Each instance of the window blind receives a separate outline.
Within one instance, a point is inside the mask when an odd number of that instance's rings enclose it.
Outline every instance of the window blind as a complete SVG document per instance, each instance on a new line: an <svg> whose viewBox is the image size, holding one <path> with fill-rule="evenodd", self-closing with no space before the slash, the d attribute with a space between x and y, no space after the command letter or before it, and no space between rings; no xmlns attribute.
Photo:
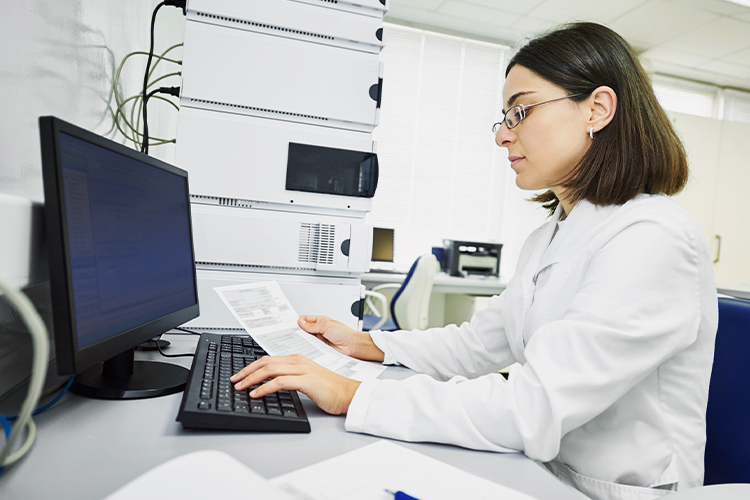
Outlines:
<svg viewBox="0 0 750 500"><path fill-rule="evenodd" d="M386 45L381 55L385 65L383 95L379 126L375 129L380 167L380 179L370 218L374 226L394 229L394 260L400 268L407 268L419 255L430 252L431 246L440 246L444 238L491 242L499 241L502 228L503 195L506 180L507 154L496 145L490 127L501 115L506 47L386 23Z"/></svg>
<svg viewBox="0 0 750 500"><path fill-rule="evenodd" d="M724 94L724 119L731 121L745 123L750 123L750 92L746 92L728 89L725 89Z"/></svg>
<svg viewBox="0 0 750 500"><path fill-rule="evenodd" d="M655 75L652 82L655 93L657 98L664 109L677 112L711 118L716 118L717 112L717 87L662 75Z"/></svg>

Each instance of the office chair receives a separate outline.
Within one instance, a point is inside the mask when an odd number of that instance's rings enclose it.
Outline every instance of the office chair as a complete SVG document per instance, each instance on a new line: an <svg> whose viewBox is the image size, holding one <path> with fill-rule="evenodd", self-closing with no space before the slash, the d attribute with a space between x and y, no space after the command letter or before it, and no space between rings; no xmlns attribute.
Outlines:
<svg viewBox="0 0 750 500"><path fill-rule="evenodd" d="M426 254L421 256L414 262L404 280L402 284L385 284L376 286L371 290L365 292L367 306L376 314L363 316L363 327L365 331L378 329L391 331L396 330L402 330L423 329L427 328L430 297L435 275L439 269L439 265L435 256L431 254ZM378 290L389 289L398 289L391 301L390 308L391 317L387 317L386 297ZM381 310L373 305L371 298L377 298L381 303Z"/></svg>
<svg viewBox="0 0 750 500"><path fill-rule="evenodd" d="M705 485L731 483L750 483L750 301L727 298L719 298L719 319L714 358L709 390L706 418Z"/></svg>

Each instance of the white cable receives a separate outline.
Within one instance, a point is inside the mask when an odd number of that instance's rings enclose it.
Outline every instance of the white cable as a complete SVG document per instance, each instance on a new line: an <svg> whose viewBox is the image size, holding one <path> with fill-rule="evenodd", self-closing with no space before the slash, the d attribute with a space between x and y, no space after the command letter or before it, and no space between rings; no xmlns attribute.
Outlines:
<svg viewBox="0 0 750 500"><path fill-rule="evenodd" d="M136 149L140 150L138 124L134 127L127 119L123 110L124 105L123 98L118 91L118 87L120 79L120 75L124 65L129 58L136 55L149 55L148 52L135 51L128 54L123 58L119 66L113 79L112 88L114 93L116 108L114 112L114 125L125 138L133 143ZM183 64L181 60L172 59L165 57L168 53L184 44L180 43L167 48L161 55L155 54L153 56L156 60L148 75L149 81L153 73L160 62L165 61L180 65ZM120 127L119 120L121 116L128 127L133 131L132 137L124 130ZM157 145L176 141L172 140L163 140L153 145ZM137 103L137 99L133 104L134 107Z"/></svg>
<svg viewBox="0 0 750 500"><path fill-rule="evenodd" d="M23 456L30 448L36 434L36 427L31 419L31 415L39 400L45 379L49 355L49 342L46 328L43 321L27 297L23 294L0 280L0 290L17 310L32 336L33 354L32 374L27 395L18 418L15 423L9 437L0 453L0 467L11 464ZM19 450L11 455L14 444L21 433L28 427L28 431L26 440Z"/></svg>
<svg viewBox="0 0 750 500"><path fill-rule="evenodd" d="M36 436L36 426L32 418L29 418L27 425L28 430L27 437L23 445L14 453L8 456L5 460L3 466L7 466L13 464L27 453L31 447Z"/></svg>

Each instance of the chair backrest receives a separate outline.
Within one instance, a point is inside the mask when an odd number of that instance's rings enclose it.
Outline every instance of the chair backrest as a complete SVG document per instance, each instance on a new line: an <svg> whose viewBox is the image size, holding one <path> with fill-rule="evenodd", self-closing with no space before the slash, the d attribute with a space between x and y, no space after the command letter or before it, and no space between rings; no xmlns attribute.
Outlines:
<svg viewBox="0 0 750 500"><path fill-rule="evenodd" d="M436 258L433 254L426 254L419 257L412 266L403 282L401 287L394 296L391 302L391 315L398 328L403 330L422 329L427 329L430 298L435 275L440 268Z"/></svg>
<svg viewBox="0 0 750 500"><path fill-rule="evenodd" d="M705 484L742 483L750 483L750 301L725 298L719 298L719 322L716 340L714 359L710 383L706 419Z"/></svg>

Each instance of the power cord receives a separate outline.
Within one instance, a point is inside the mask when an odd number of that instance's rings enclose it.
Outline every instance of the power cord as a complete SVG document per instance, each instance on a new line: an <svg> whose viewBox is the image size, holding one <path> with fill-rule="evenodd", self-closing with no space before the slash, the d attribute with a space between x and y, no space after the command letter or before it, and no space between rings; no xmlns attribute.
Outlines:
<svg viewBox="0 0 750 500"><path fill-rule="evenodd" d="M174 354L167 354L163 352L161 346L159 345L158 338L155 342L157 348L160 354L164 357L170 358L185 357L194 357L196 353ZM161 335L159 335L159 339L161 339Z"/></svg>
<svg viewBox="0 0 750 500"><path fill-rule="evenodd" d="M174 96L179 97L180 87L161 87L152 91L147 94L144 100L144 109L149 99L153 96L158 93L168 94ZM144 145L147 141L147 131L144 130Z"/></svg>
<svg viewBox="0 0 750 500"><path fill-rule="evenodd" d="M202 335L200 334L202 333L189 330L180 327L176 327L172 329L181 331L194 335Z"/></svg>
<svg viewBox="0 0 750 500"><path fill-rule="evenodd" d="M0 290L11 304L17 309L24 323L27 327L32 337L33 353L32 372L27 395L15 424L12 428L0 453L0 467L5 467L15 462L28 452L36 436L36 428L32 419L32 413L39 400L45 379L49 354L49 343L47 330L41 318L27 297L23 294L0 280ZM11 453L18 438L25 429L27 433L26 440L15 453ZM3 425L7 432L6 424L10 425L6 420Z"/></svg>
<svg viewBox="0 0 750 500"><path fill-rule="evenodd" d="M0 422L2 425L4 429L5 436L6 440L8 438L10 434L12 429L10 423L8 419L2 415L0 415ZM1 472L2 468L0 468Z"/></svg>
<svg viewBox="0 0 750 500"><path fill-rule="evenodd" d="M60 400L71 386L74 380L74 376L70 376L68 380L56 388L58 391L61 387L62 390L53 400L32 412L32 416L35 416L43 412L48 409ZM17 415L12 417L8 417L6 421L12 422L18 419ZM48 394L52 394L49 391Z"/></svg>
<svg viewBox="0 0 750 500"><path fill-rule="evenodd" d="M144 75L143 90L143 103L142 107L143 111L143 141L141 147L141 152L148 154L149 140L147 113L148 91L148 84L149 72L154 50L154 34L155 22L158 11L163 6L172 6L181 8L186 16L186 6L187 0L165 0L158 4L153 11L150 30L150 50Z"/></svg>
<svg viewBox="0 0 750 500"><path fill-rule="evenodd" d="M45 392L42 396L48 395L62 388L62 391L51 401L45 405L33 411L32 415L36 415L46 410L58 402L67 391L71 385L75 377L70 377L67 381L54 388ZM10 417L6 417L0 414L0 422L3 426L6 440L7 440L12 431L11 422L15 421L19 418L16 416ZM30 441L24 444L25 451L29 449L31 443ZM0 476L2 473L5 467L0 467Z"/></svg>

